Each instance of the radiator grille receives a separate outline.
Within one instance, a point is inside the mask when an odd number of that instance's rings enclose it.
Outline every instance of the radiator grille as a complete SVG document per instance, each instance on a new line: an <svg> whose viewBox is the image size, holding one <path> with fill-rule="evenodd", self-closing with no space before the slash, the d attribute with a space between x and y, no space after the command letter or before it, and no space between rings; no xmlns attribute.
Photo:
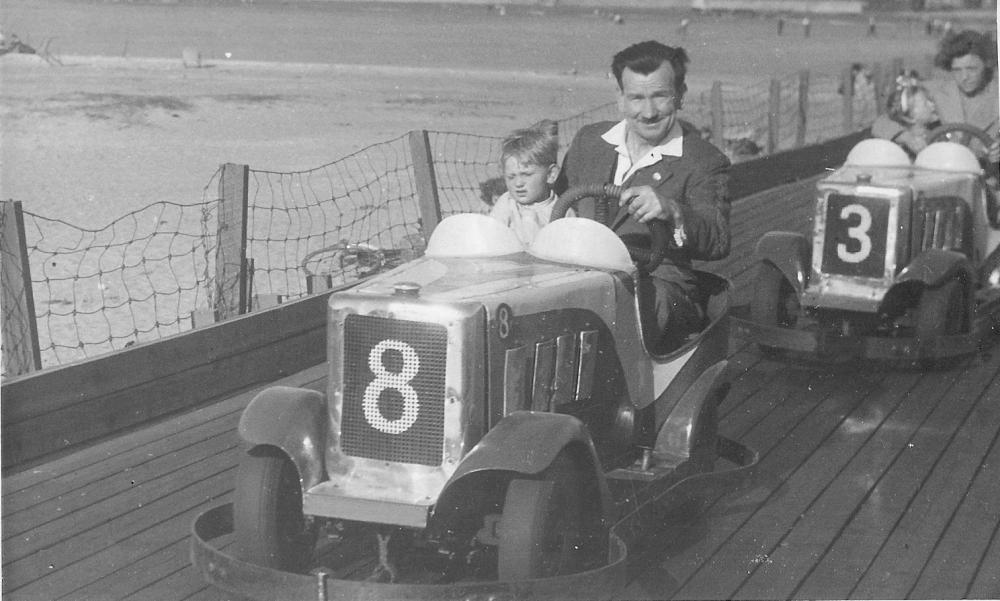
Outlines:
<svg viewBox="0 0 1000 601"><path fill-rule="evenodd" d="M350 314L345 320L344 335L344 395L341 439L343 452L347 455L396 462L430 465L441 465L443 449L444 390L447 346L447 331L443 325Z"/></svg>
<svg viewBox="0 0 1000 601"><path fill-rule="evenodd" d="M968 206L961 198L939 197L937 198L921 198L917 204L914 213L911 237L912 245L917 253L931 249L954 250L965 251L971 233L966 231L970 223Z"/></svg>

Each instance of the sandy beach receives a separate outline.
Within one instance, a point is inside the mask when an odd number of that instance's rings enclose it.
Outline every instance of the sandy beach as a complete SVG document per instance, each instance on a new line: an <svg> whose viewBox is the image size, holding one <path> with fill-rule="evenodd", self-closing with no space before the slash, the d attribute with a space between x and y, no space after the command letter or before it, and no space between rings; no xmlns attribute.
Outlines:
<svg viewBox="0 0 1000 601"><path fill-rule="evenodd" d="M876 38L864 38L864 24L854 18L817 19L807 40L791 21L783 37L775 36L773 17L694 16L686 34L677 30L678 13L627 13L621 25L591 12L518 8L503 16L481 6L303 3L118 4L83 0L6 0L1 11L3 30L50 52L61 65L30 54L0 57L1 197L23 201L27 211L95 229L130 211L158 201L196 203L220 163L236 162L267 171L307 170L415 129L499 135L544 117L564 118L613 100L614 86L605 73L610 55L625 44L653 37L687 46L692 57L690 95L708 88L714 78L750 86L806 68L833 75L852 61L887 61L897 56L923 64L936 43L911 20L886 21ZM184 67L183 49L198 51L201 67Z"/></svg>

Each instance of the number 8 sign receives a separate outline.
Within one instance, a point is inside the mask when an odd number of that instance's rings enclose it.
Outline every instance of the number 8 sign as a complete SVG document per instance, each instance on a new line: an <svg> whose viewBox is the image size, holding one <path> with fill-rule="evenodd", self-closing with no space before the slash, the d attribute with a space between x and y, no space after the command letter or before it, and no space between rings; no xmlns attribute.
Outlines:
<svg viewBox="0 0 1000 601"><path fill-rule="evenodd" d="M823 273L871 277L882 277L885 268L886 246L889 211L889 204L886 200L831 194L827 199L826 222L822 269Z"/></svg>
<svg viewBox="0 0 1000 601"><path fill-rule="evenodd" d="M442 460L447 333L446 328L440 324L416 322L365 315L347 315L344 328L343 365L342 446L345 453L353 456L438 466Z"/></svg>

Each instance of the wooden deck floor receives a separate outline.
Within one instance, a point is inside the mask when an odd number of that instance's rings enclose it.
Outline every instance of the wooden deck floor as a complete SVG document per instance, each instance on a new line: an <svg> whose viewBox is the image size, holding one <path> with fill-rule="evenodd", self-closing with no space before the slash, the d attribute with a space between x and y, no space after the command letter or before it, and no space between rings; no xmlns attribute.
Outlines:
<svg viewBox="0 0 1000 601"><path fill-rule="evenodd" d="M751 487L712 498L700 516L651 524L649 533L633 551L629 564L630 584L616 596L623 599L818 598L1000 598L1000 346L934 372L883 369L875 365L823 367L765 359L744 343L734 340L730 351L733 387L720 410L722 433L760 451L758 478ZM11 600L53 600L128 599L156 601L225 599L227 594L204 585L188 563L188 531L196 514L230 500L238 452L237 421L252 391L3 478L3 596ZM732 216L738 231L732 260L715 266L739 284L752 277L750 249L762 230L806 227L811 205L811 181L739 202ZM286 384L321 387L324 370L318 366L284 380Z"/></svg>

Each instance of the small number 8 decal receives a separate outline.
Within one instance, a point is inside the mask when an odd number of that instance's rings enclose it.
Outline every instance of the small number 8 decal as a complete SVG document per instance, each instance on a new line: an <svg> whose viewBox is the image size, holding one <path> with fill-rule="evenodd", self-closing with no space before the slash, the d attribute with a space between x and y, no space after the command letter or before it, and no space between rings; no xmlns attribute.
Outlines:
<svg viewBox="0 0 1000 601"><path fill-rule="evenodd" d="M499 338L505 340L510 336L512 328L512 309L506 304L500 304L497 309L497 325Z"/></svg>

